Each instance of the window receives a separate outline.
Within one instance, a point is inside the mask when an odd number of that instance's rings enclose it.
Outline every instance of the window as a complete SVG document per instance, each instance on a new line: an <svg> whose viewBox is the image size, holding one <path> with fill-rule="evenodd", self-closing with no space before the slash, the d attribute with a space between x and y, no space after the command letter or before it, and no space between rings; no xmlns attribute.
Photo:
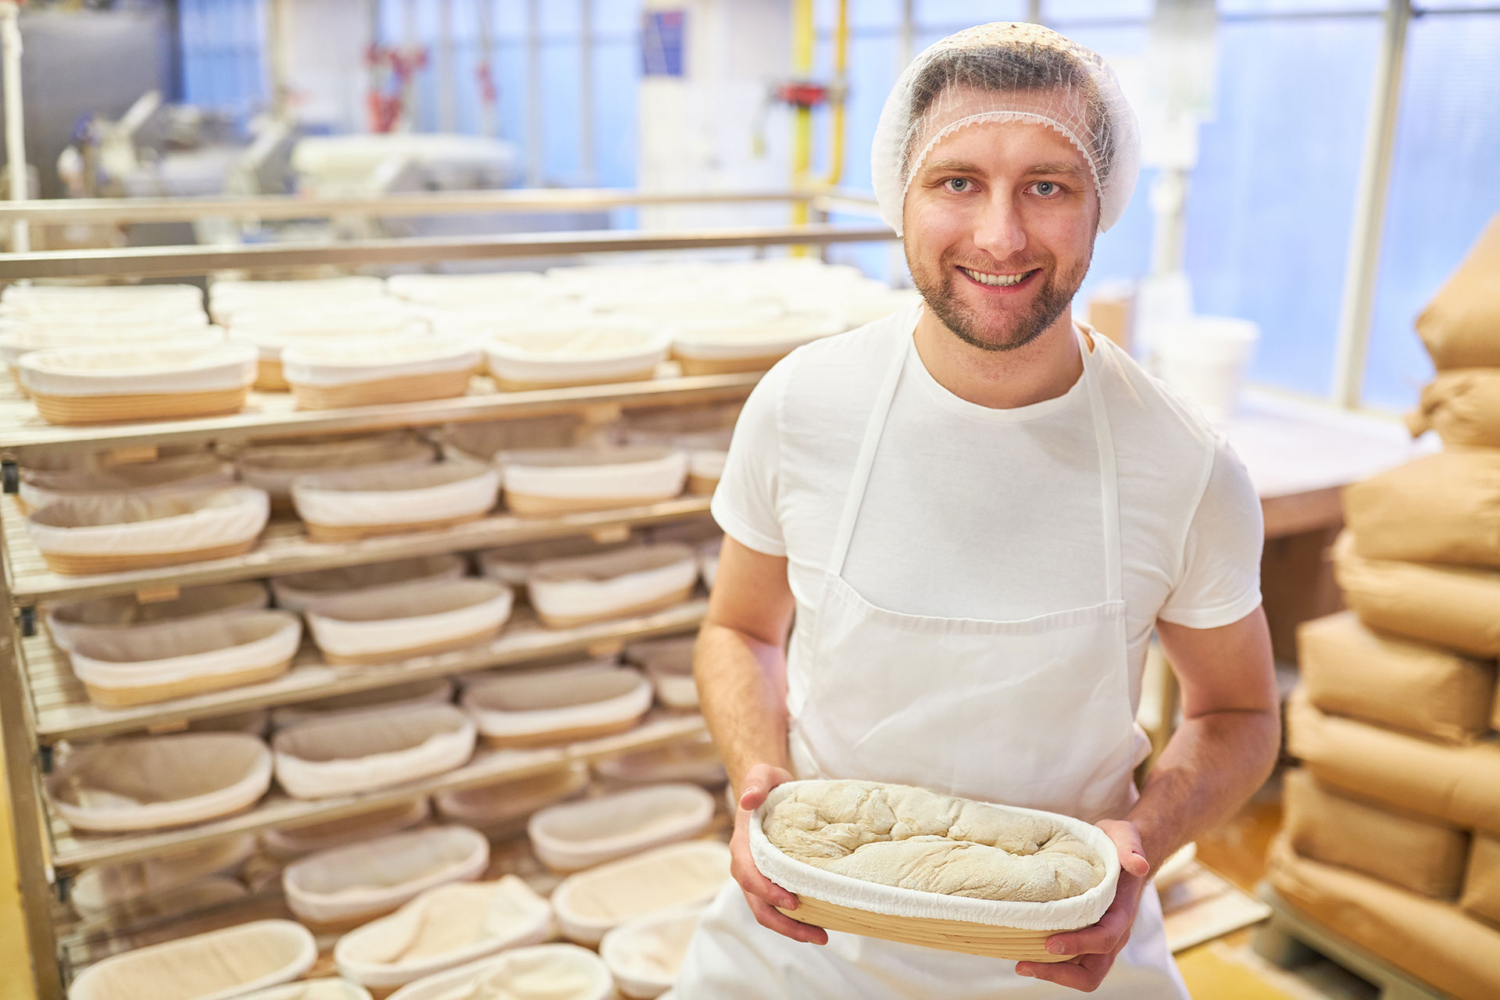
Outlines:
<svg viewBox="0 0 1500 1000"><path fill-rule="evenodd" d="M247 115L266 102L267 90L263 67L265 9L263 0L179 0L179 15L183 98L185 102L217 110L226 109Z"/></svg>

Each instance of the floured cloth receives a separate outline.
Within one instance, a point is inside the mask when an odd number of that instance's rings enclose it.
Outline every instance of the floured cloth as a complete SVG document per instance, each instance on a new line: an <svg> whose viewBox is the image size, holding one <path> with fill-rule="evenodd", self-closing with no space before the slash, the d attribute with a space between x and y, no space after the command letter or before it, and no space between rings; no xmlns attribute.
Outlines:
<svg viewBox="0 0 1500 1000"><path fill-rule="evenodd" d="M1500 566L1500 450L1476 449L1435 453L1378 474L1346 488L1343 493L1345 516L1356 542L1356 550L1362 557L1477 566Z"/></svg>
<svg viewBox="0 0 1500 1000"><path fill-rule="evenodd" d="M1442 372L1423 389L1417 409L1404 419L1414 438L1429 430L1435 430L1446 446L1500 447L1500 368L1472 368Z"/></svg>
<svg viewBox="0 0 1500 1000"><path fill-rule="evenodd" d="M1484 734L1489 729L1489 715L1496 689L1495 662L1468 657L1439 648L1378 633L1363 625L1351 611L1303 623L1298 630L1299 669L1302 684L1313 704L1325 712L1357 718L1453 742L1464 742Z"/></svg>
<svg viewBox="0 0 1500 1000"><path fill-rule="evenodd" d="M1355 870L1433 899L1457 899L1468 857L1469 837L1466 832L1411 815L1368 804L1324 788L1304 769L1287 771L1283 785L1284 829L1298 855Z"/></svg>
<svg viewBox="0 0 1500 1000"><path fill-rule="evenodd" d="M1458 747L1322 713L1310 704L1300 689L1287 701L1287 748L1325 785L1347 791L1366 799L1402 808L1460 827L1500 833L1500 743L1486 741Z"/></svg>
<svg viewBox="0 0 1500 1000"><path fill-rule="evenodd" d="M762 820L768 841L792 858L821 869L865 881L926 892L995 900L1049 902L1080 895L1104 881L1108 870L1098 851L1061 825L1041 816L1009 812L989 805L908 786L858 781L807 782L777 803Z"/></svg>
<svg viewBox="0 0 1500 1000"><path fill-rule="evenodd" d="M1333 548L1335 576L1347 603L1367 625L1383 631L1483 657L1494 657L1500 654L1500 571L1369 559L1355 553L1353 536L1345 531Z"/></svg>
<svg viewBox="0 0 1500 1000"><path fill-rule="evenodd" d="M1495 216L1489 223L1462 263L1416 319L1416 329L1438 370L1471 367L1500 367L1500 216Z"/></svg>
<svg viewBox="0 0 1500 1000"><path fill-rule="evenodd" d="M1360 874L1297 856L1284 840L1277 840L1270 854L1269 880L1280 895L1300 911L1328 926L1338 935L1460 1000L1491 1000L1500 994L1500 931L1468 917L1455 905L1424 898Z"/></svg>
<svg viewBox="0 0 1500 1000"><path fill-rule="evenodd" d="M1488 921L1500 928L1500 838L1483 834L1476 834L1473 838L1460 903L1461 907L1471 915Z"/></svg>
<svg viewBox="0 0 1500 1000"><path fill-rule="evenodd" d="M85 969L73 982L68 992L69 1000L220 1000L294 980L312 966L318 951L311 932L289 920L262 920L140 948L104 959Z"/></svg>

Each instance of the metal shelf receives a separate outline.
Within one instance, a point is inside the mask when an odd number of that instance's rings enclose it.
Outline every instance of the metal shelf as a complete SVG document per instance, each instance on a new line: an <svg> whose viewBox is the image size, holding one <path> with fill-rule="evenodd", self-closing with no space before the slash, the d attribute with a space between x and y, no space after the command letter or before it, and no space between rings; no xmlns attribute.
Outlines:
<svg viewBox="0 0 1500 1000"><path fill-rule="evenodd" d="M608 416L616 408L690 405L746 397L763 373L754 372L725 375L661 377L646 381L516 392L496 391L489 379L475 378L468 395L441 400L329 410L298 410L290 393L251 393L245 409L233 415L197 419L84 426L60 426L43 422L32 403L16 395L0 397L0 451L22 459L29 453L97 450L137 446L325 434L576 413Z"/></svg>
<svg viewBox="0 0 1500 1000"><path fill-rule="evenodd" d="M37 738L42 744L98 738L134 732L163 732L183 729L190 721L398 685L417 680L462 674L494 667L511 666L577 653L601 655L617 651L625 642L697 628L707 611L707 599L699 598L655 614L559 630L543 628L528 612L518 612L495 640L467 648L378 665L344 666L326 664L311 645L299 653L290 672L274 680L161 703L124 708L101 708L91 703L63 653L43 634L23 640L20 656L31 693Z"/></svg>
<svg viewBox="0 0 1500 1000"><path fill-rule="evenodd" d="M657 712L631 731L618 735L556 747L531 750L479 750L467 765L437 776L371 792L312 800L296 800L273 788L253 810L185 828L105 836L75 834L62 819L52 816L53 867L60 873L69 873L84 867L152 857L235 836L282 827L322 822L446 791L545 772L574 761L585 761L658 746L702 735L707 731L701 716Z"/></svg>
<svg viewBox="0 0 1500 1000"><path fill-rule="evenodd" d="M66 576L50 571L26 530L26 519L12 497L0 505L0 515L12 602L17 606L154 590L170 587L235 581L426 555L477 550L571 536L590 535L600 540L623 539L632 528L707 515L711 498L704 496L686 496L640 507L565 514L549 518L527 518L501 512L446 529L376 537L348 542L317 542L308 538L300 520L273 520L262 533L256 549L242 555L187 564L91 576Z"/></svg>

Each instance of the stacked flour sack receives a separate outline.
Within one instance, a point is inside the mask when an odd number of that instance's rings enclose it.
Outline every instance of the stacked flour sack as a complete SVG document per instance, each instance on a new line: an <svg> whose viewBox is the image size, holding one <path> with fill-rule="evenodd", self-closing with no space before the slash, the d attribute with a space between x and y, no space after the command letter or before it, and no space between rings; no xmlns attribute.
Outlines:
<svg viewBox="0 0 1500 1000"><path fill-rule="evenodd" d="M71 425L215 415L237 411L243 406L254 375L253 354L241 347L224 343L224 330L208 322L199 289L190 285L165 284L122 286L8 286L0 297L0 353L13 377L46 422Z"/></svg>
<svg viewBox="0 0 1500 1000"><path fill-rule="evenodd" d="M1285 827L1271 854L1270 881L1285 899L1365 948L1452 996L1467 1000L1500 995L1500 729L1495 657L1500 656L1500 293L1500 226L1498 219L1416 323L1438 370L1412 426L1436 429L1444 449L1349 488L1344 496L1348 529L1335 546L1335 571L1350 611L1308 623L1298 633L1302 684L1288 708L1288 747L1303 766L1287 775Z"/></svg>
<svg viewBox="0 0 1500 1000"><path fill-rule="evenodd" d="M365 276L289 281L219 280L209 285L210 309L215 321L227 328L229 342L253 349L256 361L255 388L264 391L290 391L300 409L323 409L420 401L464 395L482 359L471 338L435 331L420 309L390 294L383 279Z"/></svg>

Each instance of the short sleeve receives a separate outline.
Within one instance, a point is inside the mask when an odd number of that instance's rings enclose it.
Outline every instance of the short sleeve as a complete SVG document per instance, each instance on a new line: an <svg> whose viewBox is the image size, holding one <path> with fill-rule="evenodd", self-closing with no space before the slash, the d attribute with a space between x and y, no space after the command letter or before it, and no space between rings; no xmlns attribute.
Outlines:
<svg viewBox="0 0 1500 1000"><path fill-rule="evenodd" d="M1260 569L1264 532L1260 501L1247 471L1227 442L1219 441L1212 468L1187 532L1180 574L1158 618L1192 628L1209 629L1231 624L1250 614L1261 602Z"/></svg>
<svg viewBox="0 0 1500 1000"><path fill-rule="evenodd" d="M726 534L755 551L774 556L785 556L786 548L777 509L777 493L780 470L780 440L779 421L782 397L790 359L784 359L763 378L751 393L736 423L724 471L711 502L711 514Z"/></svg>

